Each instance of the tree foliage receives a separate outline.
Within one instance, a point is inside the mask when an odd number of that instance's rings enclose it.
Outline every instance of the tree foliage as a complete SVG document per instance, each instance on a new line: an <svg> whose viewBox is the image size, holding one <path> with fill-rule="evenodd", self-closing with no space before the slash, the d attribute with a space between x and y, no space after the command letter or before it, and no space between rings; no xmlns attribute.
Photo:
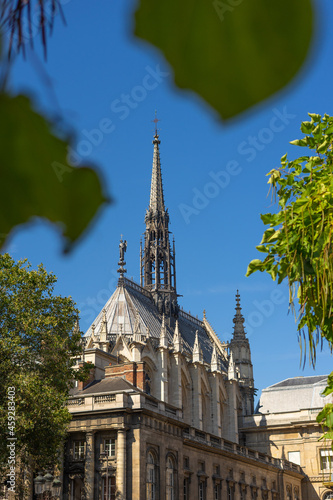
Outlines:
<svg viewBox="0 0 333 500"><path fill-rule="evenodd" d="M255 259L248 265L247 276L256 271L264 271L280 283L287 280L289 287L289 302L295 313L298 325L300 343L305 359L308 346L308 355L314 367L316 359L316 348L322 339L326 339L331 349L333 345L333 248L332 240L333 232L333 117L326 114L322 118L319 114L309 113L310 120L302 123L300 128L305 136L290 143L308 149L312 152L289 162L286 154L281 159L281 167L269 171L269 182L278 199L279 210L275 213L269 213L261 215L262 222L268 226L257 249L267 255L263 260ZM323 411L318 416L318 421L323 423L324 427L330 427L327 436L330 440L333 436L333 405L326 405ZM333 392L333 371L328 378L328 385L324 392L325 396ZM298 301L298 310L293 304Z"/></svg>
<svg viewBox="0 0 333 500"><path fill-rule="evenodd" d="M43 468L52 466L56 463L60 445L65 435L70 416L66 406L69 389L73 378L84 379L88 366L77 372L73 369L74 363L73 357L80 355L82 349L80 340L81 336L76 325L78 313L72 298L53 295L56 277L48 272L40 265L37 270L32 270L26 260L15 262L8 254L0 255L0 409L0 465L4 470L8 464L8 449L9 437L15 437L16 456L23 460L28 460L38 467ZM9 418L10 412L15 408L15 419Z"/></svg>
<svg viewBox="0 0 333 500"><path fill-rule="evenodd" d="M0 22L4 30L9 32L9 39L8 56L11 56L12 51L24 51L27 43L33 46L33 40L36 28L40 31L42 41L45 55L46 55L47 36L47 29L51 35L53 29L55 16L59 12L64 21L64 18L60 0L1 0Z"/></svg>

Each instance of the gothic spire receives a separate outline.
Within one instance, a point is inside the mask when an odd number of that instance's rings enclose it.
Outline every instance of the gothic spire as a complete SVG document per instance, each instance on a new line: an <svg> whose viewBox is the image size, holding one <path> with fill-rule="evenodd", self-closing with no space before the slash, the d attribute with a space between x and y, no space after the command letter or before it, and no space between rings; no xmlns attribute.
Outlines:
<svg viewBox="0 0 333 500"><path fill-rule="evenodd" d="M244 318L241 313L240 300L240 295L238 290L237 289L236 300L236 309L235 307L236 312L233 320L234 324L234 332L233 334L234 338L240 339L244 339L245 337L244 320L245 322Z"/></svg>
<svg viewBox="0 0 333 500"><path fill-rule="evenodd" d="M178 309L176 287L175 258L175 246L170 244L169 219L168 211L165 207L163 189L160 156L159 147L160 143L159 136L156 128L153 142L154 150L149 207L146 213L145 220L146 228L144 238L144 245L140 244L140 285L152 293L153 298L158 310L159 314L165 314L166 321L170 324L170 317L177 317ZM155 118L154 122L159 121Z"/></svg>
<svg viewBox="0 0 333 500"><path fill-rule="evenodd" d="M159 213L164 213L165 211L164 199L162 179L161 167L159 147L160 142L159 137L156 130L155 132L153 143L154 147L152 173L150 194L149 211L152 211L154 214Z"/></svg>

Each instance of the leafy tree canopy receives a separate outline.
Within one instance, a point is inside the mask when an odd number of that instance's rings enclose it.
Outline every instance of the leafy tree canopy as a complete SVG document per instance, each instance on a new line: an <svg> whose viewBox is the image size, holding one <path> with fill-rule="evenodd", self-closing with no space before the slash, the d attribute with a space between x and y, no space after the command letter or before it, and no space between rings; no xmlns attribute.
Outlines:
<svg viewBox="0 0 333 500"><path fill-rule="evenodd" d="M66 404L72 378L83 379L89 365L77 372L73 368L75 362L73 358L81 353L80 333L77 326L78 311L71 297L54 296L53 292L57 277L48 272L41 265L34 271L26 260L15 262L8 254L0 255L0 409L0 467L6 470L8 454L8 437L15 437L16 454L23 460L28 459L37 467L43 468L56 464L60 444L64 437L70 417ZM15 402L15 420L9 419L9 411L14 409L12 402Z"/></svg>
<svg viewBox="0 0 333 500"><path fill-rule="evenodd" d="M291 142L291 144L308 148L313 151L313 156L308 155L289 162L286 154L281 159L281 167L269 172L269 181L279 200L279 211L275 213L268 213L261 216L262 221L269 226L264 233L261 243L256 249L267 254L263 261L256 259L249 264L247 276L258 270L267 272L280 283L284 280L288 280L290 296L289 302L293 306L295 298L300 302L298 329L303 338L307 337L311 362L315 363L316 349L320 337L325 337L332 346L333 340L333 316L332 312L333 284L332 236L333 224L333 153L332 149L333 135L333 118L325 114L324 118L317 114L309 113L310 121L302 122L301 129L306 137Z"/></svg>
<svg viewBox="0 0 333 500"><path fill-rule="evenodd" d="M263 235L261 243L255 248L267 255L263 260L255 259L248 265L247 276L256 271L268 272L279 283L287 280L289 287L289 302L295 313L298 325L299 338L305 361L308 346L308 356L314 367L316 359L316 348L322 339L326 339L331 349L333 345L333 246L332 242L333 222L333 117L326 114L322 118L319 114L309 113L310 120L302 122L301 127L304 137L290 142L294 145L310 149L311 155L302 156L290 162L285 154L281 159L281 167L269 171L269 183L278 198L279 210L275 213L269 213L261 215L262 222L268 226ZM322 422L324 429L330 428L325 434L326 438L333 439L333 405L327 405L317 418L318 422ZM324 392L325 396L333 392L333 371L328 378L327 387ZM294 304L295 300L299 306L297 312Z"/></svg>

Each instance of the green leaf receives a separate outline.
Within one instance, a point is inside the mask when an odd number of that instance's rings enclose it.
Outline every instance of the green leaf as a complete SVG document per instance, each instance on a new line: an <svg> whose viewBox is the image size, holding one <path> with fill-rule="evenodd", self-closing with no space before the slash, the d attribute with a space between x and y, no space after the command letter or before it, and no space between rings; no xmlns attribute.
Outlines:
<svg viewBox="0 0 333 500"><path fill-rule="evenodd" d="M333 125L331 125L325 130L325 134L329 134L333 133Z"/></svg>
<svg viewBox="0 0 333 500"><path fill-rule="evenodd" d="M258 270L262 270L263 263L262 261L258 259L253 259L249 264L247 269L246 276L248 276L252 274L254 272Z"/></svg>
<svg viewBox="0 0 333 500"><path fill-rule="evenodd" d="M135 16L136 25L134 34L159 48L173 68L175 81L179 88L194 90L225 119L232 117L267 98L288 84L300 68L306 57L310 44L313 25L311 0L282 0L278 2L270 2L259 0L231 2L227 0L214 0L210 2L203 0L156 2L149 0L141 0Z"/></svg>
<svg viewBox="0 0 333 500"><path fill-rule="evenodd" d="M274 238L276 231L274 228L269 228L264 232L262 240L260 244L262 244L261 245L270 241L271 241L272 238Z"/></svg>
<svg viewBox="0 0 333 500"><path fill-rule="evenodd" d="M318 415L317 415L316 419L318 423L322 422L331 412L332 414L333 409L333 405L332 404L328 404L324 406L323 411L322 409Z"/></svg>
<svg viewBox="0 0 333 500"><path fill-rule="evenodd" d="M1 246L16 226L29 222L34 217L43 217L56 224L61 231L65 239L64 245L65 251L69 250L74 242L80 237L100 207L106 200L97 172L88 167L76 168L69 165L66 159L68 144L53 134L49 123L32 109L30 100L24 96L11 97L0 93L0 161L2 193L0 200L0 232L3 236Z"/></svg>
<svg viewBox="0 0 333 500"><path fill-rule="evenodd" d="M300 126L302 132L306 134L311 133L314 127L313 123L308 121L304 121L303 123L302 121L301 128Z"/></svg>
<svg viewBox="0 0 333 500"><path fill-rule="evenodd" d="M298 139L296 140L290 141L290 144L298 146L307 146L307 140L305 139Z"/></svg>
<svg viewBox="0 0 333 500"><path fill-rule="evenodd" d="M264 245L259 245L255 247L257 248L256 249L261 252L266 253L270 252L269 251L268 248Z"/></svg>
<svg viewBox="0 0 333 500"><path fill-rule="evenodd" d="M333 393L333 386L327 386L322 393L322 396L327 396L332 393Z"/></svg>
<svg viewBox="0 0 333 500"><path fill-rule="evenodd" d="M308 113L308 114L311 118L312 122L315 122L316 123L321 121L321 115L314 113Z"/></svg>
<svg viewBox="0 0 333 500"><path fill-rule="evenodd" d="M325 153L327 149L330 144L330 141L328 140L324 140L326 141L322 141L324 142L320 144L317 148L318 153Z"/></svg>

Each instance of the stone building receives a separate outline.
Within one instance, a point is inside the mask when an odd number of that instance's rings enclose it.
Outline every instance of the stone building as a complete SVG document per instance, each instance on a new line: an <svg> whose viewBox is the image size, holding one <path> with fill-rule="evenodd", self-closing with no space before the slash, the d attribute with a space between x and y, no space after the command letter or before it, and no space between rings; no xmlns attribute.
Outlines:
<svg viewBox="0 0 333 500"><path fill-rule="evenodd" d="M325 404L333 402L332 394L324 398L321 394L326 386L327 376L296 377L284 380L263 390L256 413L243 419L242 426L242 434L246 436L246 445L263 453L267 453L276 458L286 459L300 465L307 477L303 480L303 500L327 499L333 498L332 463L333 453L330 442L319 440L323 434L321 427L316 421L316 417Z"/></svg>
<svg viewBox="0 0 333 500"><path fill-rule="evenodd" d="M63 488L62 499L69 500L131 499L136 500L221 500L300 500L303 473L299 465L244 446L239 435L243 420L253 413L254 386L250 347L244 329L244 319L241 313L240 296L237 291L233 338L229 344L221 342L205 315L200 320L179 308L176 281L176 261L175 242L170 239L168 211L165 207L159 150L160 140L156 131L153 142L153 163L149 206L145 216L146 231L140 253L140 285L125 277L125 261L126 241L120 241L119 279L118 286L85 335L84 361L92 363L91 377L85 384L79 383L69 399L69 409L73 416L65 449L62 479Z"/></svg>

